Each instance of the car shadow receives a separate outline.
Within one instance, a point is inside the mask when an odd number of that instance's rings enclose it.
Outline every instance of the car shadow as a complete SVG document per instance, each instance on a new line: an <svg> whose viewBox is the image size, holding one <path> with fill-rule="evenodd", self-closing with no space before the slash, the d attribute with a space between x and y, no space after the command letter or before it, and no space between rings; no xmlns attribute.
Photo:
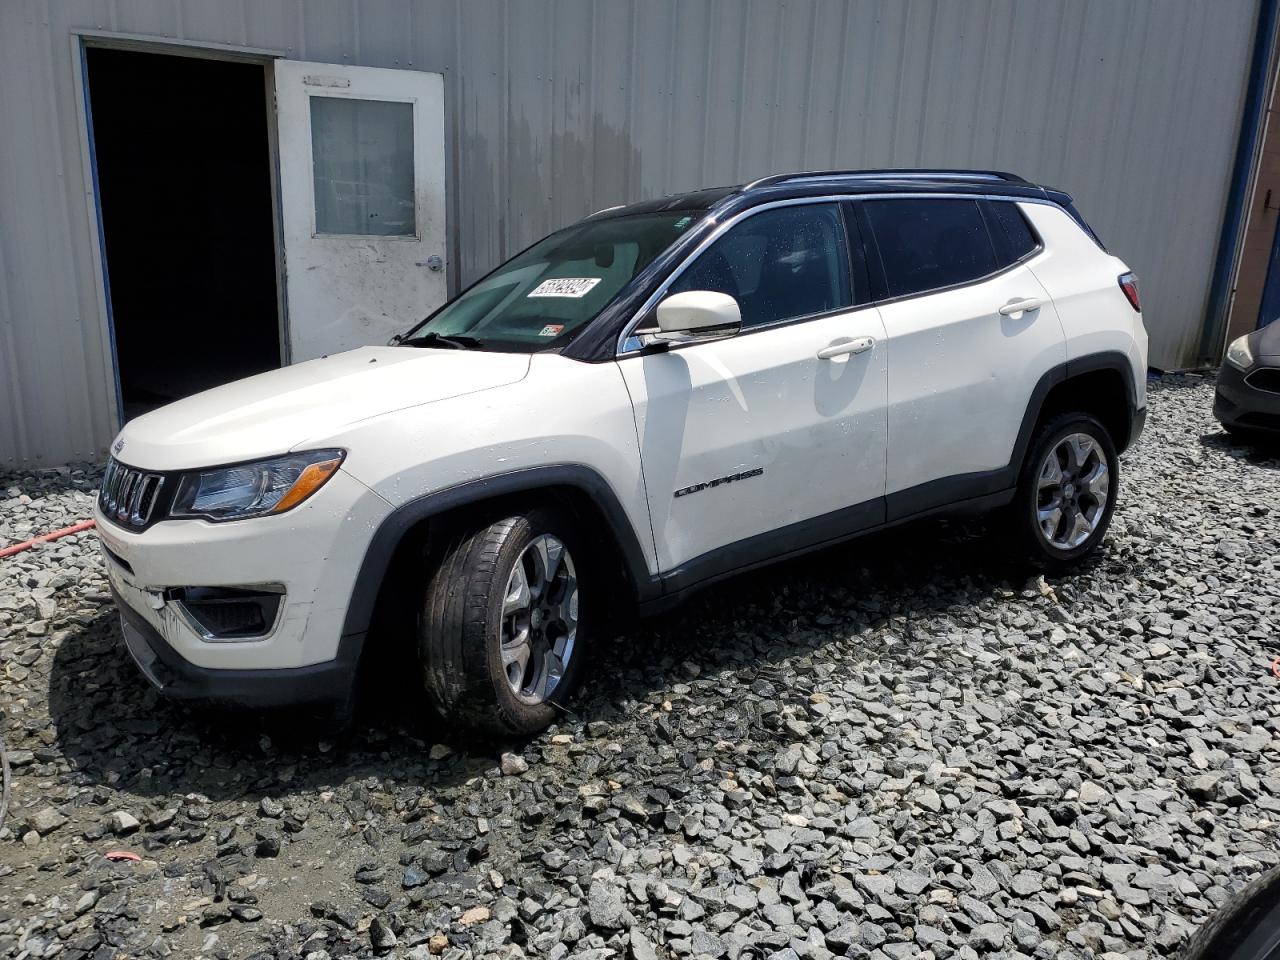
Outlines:
<svg viewBox="0 0 1280 960"><path fill-rule="evenodd" d="M683 606L643 624L611 643L591 675L598 678L578 705L578 716L587 721L619 716L631 701L648 699L694 677L706 678L739 671L767 676L771 662L807 656L830 644L840 644L840 659L852 678L882 660L888 646L898 647L892 659L916 643L914 623L948 612L966 618L979 603L994 597L1005 599L1052 592L1112 561L1105 552L1087 561L1067 577L1045 577L993 534L984 520L921 521L849 542L722 582L695 596ZM1069 597L1057 598L1069 609Z"/></svg>
<svg viewBox="0 0 1280 960"><path fill-rule="evenodd" d="M1009 599L1062 587L1101 564L1114 563L1105 552L1065 579L1037 580L1037 573L990 537L982 520L919 522L791 560L710 587L676 610L637 624L595 649L586 688L551 732L589 732L591 722L620 719L641 702L662 702L683 682L745 672L751 680L773 676L778 662L807 657L827 644L842 643L840 659L852 678L884 656L886 644L913 643L913 622L947 611L964 618L972 607L994 596ZM225 707L194 708L168 701L151 689L124 651L114 610L110 605L73 626L57 647L49 678L49 704L56 748L82 783L107 785L147 797L177 798L196 793L214 800L316 792L393 772L397 780L445 789L493 769L500 749L521 749L522 743L470 745L427 713L415 670L390 670L375 678L346 736L335 736L314 711L301 708L260 713ZM431 759L436 743L449 747L448 756Z"/></svg>
<svg viewBox="0 0 1280 960"><path fill-rule="evenodd" d="M74 625L57 646L49 675L49 709L56 748L81 783L107 785L146 797L182 797L196 793L213 800L240 799L332 789L369 776L383 777L393 765L398 776L445 786L473 777L494 765L494 754L452 749L433 760L432 747L445 736L424 718L417 703L397 696L369 695L354 724L344 730L327 709L304 707L256 712L229 706L193 706L165 699L150 686L124 649L115 608L108 604L96 615Z"/></svg>
<svg viewBox="0 0 1280 960"><path fill-rule="evenodd" d="M1203 434L1200 438L1201 445L1208 449L1223 453L1239 461L1272 469L1280 469L1280 436L1273 437L1265 435L1249 436L1237 436L1223 430L1215 433Z"/></svg>

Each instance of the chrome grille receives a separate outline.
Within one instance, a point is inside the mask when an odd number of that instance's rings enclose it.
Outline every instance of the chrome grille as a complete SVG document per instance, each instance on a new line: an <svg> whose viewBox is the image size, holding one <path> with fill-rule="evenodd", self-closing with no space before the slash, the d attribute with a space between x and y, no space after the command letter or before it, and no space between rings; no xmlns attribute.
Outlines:
<svg viewBox="0 0 1280 960"><path fill-rule="evenodd" d="M164 481L163 475L144 472L120 463L111 457L107 464L99 494L99 505L104 515L123 526L132 527L144 527L149 523Z"/></svg>

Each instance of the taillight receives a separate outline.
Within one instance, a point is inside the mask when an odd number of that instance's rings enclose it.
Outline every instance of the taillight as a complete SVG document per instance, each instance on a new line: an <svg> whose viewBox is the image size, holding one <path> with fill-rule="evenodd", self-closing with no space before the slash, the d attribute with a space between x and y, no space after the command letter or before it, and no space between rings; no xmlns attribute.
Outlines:
<svg viewBox="0 0 1280 960"><path fill-rule="evenodd" d="M1137 279L1135 275L1131 272L1119 276L1118 279L1119 284L1126 297L1135 311L1141 312L1140 300Z"/></svg>

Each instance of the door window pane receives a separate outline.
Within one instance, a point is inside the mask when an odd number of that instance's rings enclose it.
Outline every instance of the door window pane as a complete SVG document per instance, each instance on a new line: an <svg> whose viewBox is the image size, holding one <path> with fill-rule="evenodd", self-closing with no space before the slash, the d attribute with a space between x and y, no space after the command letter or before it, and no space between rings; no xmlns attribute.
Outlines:
<svg viewBox="0 0 1280 960"><path fill-rule="evenodd" d="M847 251L841 214L836 204L813 204L777 208L748 217L711 245L670 287L670 293L704 289L729 294L738 301L744 329L821 313L852 305Z"/></svg>
<svg viewBox="0 0 1280 960"><path fill-rule="evenodd" d="M317 234L392 236L413 236L416 232L414 194L413 119L411 103L313 96L310 101Z"/></svg>
<svg viewBox="0 0 1280 960"><path fill-rule="evenodd" d="M984 221L976 201L955 199L904 199L865 201L865 208L873 230L886 276L889 296L897 297L975 280L996 271L996 256Z"/></svg>

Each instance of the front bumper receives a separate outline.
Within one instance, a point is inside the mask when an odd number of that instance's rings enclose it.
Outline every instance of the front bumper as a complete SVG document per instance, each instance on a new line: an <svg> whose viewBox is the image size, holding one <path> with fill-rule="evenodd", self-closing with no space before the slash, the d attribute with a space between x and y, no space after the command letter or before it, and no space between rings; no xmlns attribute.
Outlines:
<svg viewBox="0 0 1280 960"><path fill-rule="evenodd" d="M121 617L121 629L124 646L149 683L167 697L178 700L259 708L309 703L338 702L349 696L354 681L359 651L352 645L332 661L298 668L248 670L203 668L191 663L174 650L144 616L132 608L113 588L113 592Z"/></svg>
<svg viewBox="0 0 1280 960"><path fill-rule="evenodd" d="M362 638L340 636L358 571L373 531L390 510L389 503L340 470L319 494L284 515L224 523L195 520L164 520L139 533L121 528L95 509L106 572L123 619L126 645L148 680L166 694L177 698L233 702L260 706L341 698L352 683ZM282 594L276 619L262 636L215 640L190 617L179 600L185 587L243 588L268 584Z"/></svg>
<svg viewBox="0 0 1280 960"><path fill-rule="evenodd" d="M1280 392L1260 389L1246 382L1246 378L1263 367L1280 368L1280 364L1274 360L1257 362L1247 371L1242 371L1229 362L1224 362L1219 372L1213 410L1214 417L1225 425L1239 429L1280 433Z"/></svg>

